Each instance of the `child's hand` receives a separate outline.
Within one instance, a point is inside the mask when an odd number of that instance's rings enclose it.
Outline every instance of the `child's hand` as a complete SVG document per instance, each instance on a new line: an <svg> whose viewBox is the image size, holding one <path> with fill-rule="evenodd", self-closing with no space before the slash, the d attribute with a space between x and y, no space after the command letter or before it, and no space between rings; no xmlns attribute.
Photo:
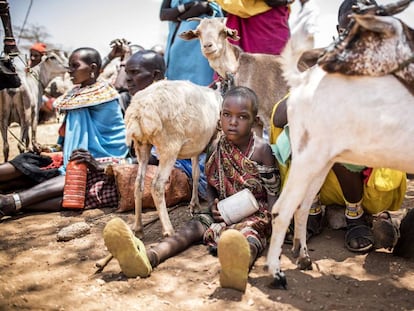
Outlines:
<svg viewBox="0 0 414 311"><path fill-rule="evenodd" d="M221 215L217 207L218 202L219 202L218 198L215 198L213 204L212 203L210 207L212 215L212 216L216 223L217 222L223 222L224 220Z"/></svg>

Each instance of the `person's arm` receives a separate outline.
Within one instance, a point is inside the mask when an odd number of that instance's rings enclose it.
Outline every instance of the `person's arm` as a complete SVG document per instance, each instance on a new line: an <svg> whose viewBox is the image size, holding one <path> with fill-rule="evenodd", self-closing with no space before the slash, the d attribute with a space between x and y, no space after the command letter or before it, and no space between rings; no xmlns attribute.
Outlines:
<svg viewBox="0 0 414 311"><path fill-rule="evenodd" d="M124 39L116 39L111 41L110 45L111 47L111 51L109 52L107 56L102 59L101 72L114 58L119 57L121 58L121 61L127 56L131 55L131 50L129 45L130 43L128 40Z"/></svg>
<svg viewBox="0 0 414 311"><path fill-rule="evenodd" d="M4 32L4 41L3 39L4 45L3 50L5 54L7 54L10 56L17 56L19 53L19 51L16 44L13 33L12 26L9 9L9 5L7 0L5 1L0 1L0 16L2 21Z"/></svg>
<svg viewBox="0 0 414 311"><path fill-rule="evenodd" d="M163 0L160 11L160 15L159 16L161 21L178 21L178 17L185 11L182 10L185 10L189 8L191 3L187 3L183 5L177 7L171 8L171 0ZM182 12L179 11L184 11Z"/></svg>
<svg viewBox="0 0 414 311"><path fill-rule="evenodd" d="M171 0L164 0L161 6L160 13L160 21L178 21L187 19L191 17L197 17L203 14L207 14L212 15L212 8L208 5L208 1L197 1L185 3L171 9Z"/></svg>
<svg viewBox="0 0 414 311"><path fill-rule="evenodd" d="M279 103L273 116L273 120L272 121L274 126L278 128L284 128L284 126L288 123L287 116L287 104L286 106L287 99L286 99Z"/></svg>
<svg viewBox="0 0 414 311"><path fill-rule="evenodd" d="M207 198L208 206L211 212L213 218L215 222L222 222L224 221L219 211L218 210L217 205L218 201L219 203L218 194L215 188L208 184L207 187Z"/></svg>
<svg viewBox="0 0 414 311"><path fill-rule="evenodd" d="M264 0L267 5L271 7L272 7L286 6L291 4L295 1L293 0ZM302 3L307 1L301 1Z"/></svg>
<svg viewBox="0 0 414 311"><path fill-rule="evenodd" d="M266 168L266 170L261 170L260 173L262 180L267 192L267 197L269 212L271 210L279 195L280 191L281 184L280 175L279 171L277 167L275 157L269 144L262 140L257 139L257 143L255 148L255 152L252 157L252 160L256 161L260 165Z"/></svg>
<svg viewBox="0 0 414 311"><path fill-rule="evenodd" d="M77 149L72 152L72 153L69 160L72 161L76 161L76 163L85 163L90 171L104 171L104 167L102 167L99 163L90 153L90 152L84 149Z"/></svg>
<svg viewBox="0 0 414 311"><path fill-rule="evenodd" d="M187 10L180 15L178 19L183 20L194 17L198 17L205 14L209 15L213 15L213 11L210 6L209 7L208 1L194 1L196 2L192 2L192 6Z"/></svg>

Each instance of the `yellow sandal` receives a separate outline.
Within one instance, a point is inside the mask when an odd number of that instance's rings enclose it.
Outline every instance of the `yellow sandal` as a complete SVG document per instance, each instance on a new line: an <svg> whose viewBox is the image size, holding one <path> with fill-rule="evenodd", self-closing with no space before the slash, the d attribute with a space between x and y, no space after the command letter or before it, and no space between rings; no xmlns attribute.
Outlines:
<svg viewBox="0 0 414 311"><path fill-rule="evenodd" d="M143 277L147 277L151 274L152 268L146 253L145 247L142 241L136 238L129 226L120 218L116 217L108 222L104 229L103 234L105 244L108 250L118 261L122 271L126 276L134 278L138 276Z"/></svg>
<svg viewBox="0 0 414 311"><path fill-rule="evenodd" d="M218 243L218 257L221 265L220 278L220 285L224 288L232 288L244 292L246 288L248 276L250 259L250 247L248 241L239 231L232 229L228 229L222 233Z"/></svg>

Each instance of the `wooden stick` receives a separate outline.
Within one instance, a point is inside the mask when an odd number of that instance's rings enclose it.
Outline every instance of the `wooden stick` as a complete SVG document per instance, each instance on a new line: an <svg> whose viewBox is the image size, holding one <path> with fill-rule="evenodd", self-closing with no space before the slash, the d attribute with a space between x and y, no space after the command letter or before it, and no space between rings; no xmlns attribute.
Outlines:
<svg viewBox="0 0 414 311"><path fill-rule="evenodd" d="M94 275L95 274L102 272L103 270L107 265L113 258L112 254L110 254L105 257L101 259L95 263L95 267L99 268L95 271Z"/></svg>

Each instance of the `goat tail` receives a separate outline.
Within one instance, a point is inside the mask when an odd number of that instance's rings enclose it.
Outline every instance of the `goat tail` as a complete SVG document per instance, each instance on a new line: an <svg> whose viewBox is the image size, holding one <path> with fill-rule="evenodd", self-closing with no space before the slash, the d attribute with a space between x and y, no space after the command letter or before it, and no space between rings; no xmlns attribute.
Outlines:
<svg viewBox="0 0 414 311"><path fill-rule="evenodd" d="M131 147L132 146L132 142L139 138L143 136L140 124L135 113L135 111L131 110L125 114L125 120L126 142L127 146Z"/></svg>
<svg viewBox="0 0 414 311"><path fill-rule="evenodd" d="M156 111L147 109L135 110L136 106L130 105L125 116L126 140L127 145L130 146L133 141L144 143L151 142L155 136L163 130L163 123L160 117Z"/></svg>
<svg viewBox="0 0 414 311"><path fill-rule="evenodd" d="M127 125L126 128L126 145L129 147L133 146L132 145L134 133L133 129L132 131Z"/></svg>

